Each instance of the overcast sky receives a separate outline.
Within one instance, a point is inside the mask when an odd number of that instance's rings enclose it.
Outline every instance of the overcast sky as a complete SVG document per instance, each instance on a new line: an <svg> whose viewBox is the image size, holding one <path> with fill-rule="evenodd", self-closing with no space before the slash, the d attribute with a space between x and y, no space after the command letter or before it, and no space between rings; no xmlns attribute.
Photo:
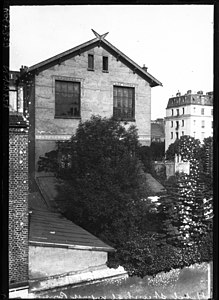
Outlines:
<svg viewBox="0 0 219 300"><path fill-rule="evenodd" d="M163 87L152 87L152 119L166 116L165 110L169 98L176 94L178 90L183 94L190 90L194 92L201 90L205 93L213 90L213 5L97 5L77 5L67 6L10 6L10 70L19 70L22 65L31 66L53 56L94 38L93 29L100 34L108 32L107 40L139 65L148 67L148 72L162 83Z"/></svg>

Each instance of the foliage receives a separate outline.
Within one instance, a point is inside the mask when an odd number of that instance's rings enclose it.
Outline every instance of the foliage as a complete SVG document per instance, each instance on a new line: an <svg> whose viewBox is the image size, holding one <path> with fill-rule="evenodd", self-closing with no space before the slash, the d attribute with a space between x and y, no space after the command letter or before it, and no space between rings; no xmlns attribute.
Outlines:
<svg viewBox="0 0 219 300"><path fill-rule="evenodd" d="M38 162L38 172L44 171L47 172L52 172L56 173L59 168L58 156L58 152L57 150L53 150L53 151L46 153L45 152L45 157L43 157L41 156Z"/></svg>
<svg viewBox="0 0 219 300"><path fill-rule="evenodd" d="M181 156L182 160L189 161L190 163L190 173L186 174L182 173L178 174L166 185L167 193L162 199L161 204L159 208L161 217L163 220L163 229L167 236L168 243L181 248L185 248L192 258L196 257L197 261L212 259L212 249L210 251L210 246L212 247L212 210L213 212L212 205L213 196L212 187L212 179L210 174L203 173L204 168L203 163L205 161L206 149L204 150L199 141L187 136L183 136L173 144L169 148L166 154L169 159L173 159L176 154ZM209 144L210 139L207 139L207 144ZM208 244L206 242L208 237Z"/></svg>
<svg viewBox="0 0 219 300"><path fill-rule="evenodd" d="M57 149L55 166L59 165L56 174L58 177L66 180L68 184L65 188L67 192L68 198L71 197L71 205L68 205L68 217L75 222L103 239L112 245L122 243L132 229L139 223L143 226L148 218L144 217L147 213L143 203L139 200L147 198L147 191L143 188L142 169L142 165L136 155L139 146L137 131L135 127L131 126L127 129L119 122L111 118L102 118L98 116L93 116L90 120L80 123L75 135L72 137L70 142L59 144L59 152ZM41 168L54 169L51 165L51 158L49 154L46 156L48 164L46 166L46 159L41 160L39 164Z"/></svg>
<svg viewBox="0 0 219 300"><path fill-rule="evenodd" d="M199 160L201 156L201 151L200 144L201 146L200 140L194 138L190 136L184 135L179 139L174 142L175 143L170 144L170 145L166 152L166 159L169 160L173 160L176 154L177 155L181 155L182 160L183 159L190 160L191 158L195 158Z"/></svg>
<svg viewBox="0 0 219 300"><path fill-rule="evenodd" d="M138 150L137 154L139 158L143 164L144 171L147 173L151 173L152 171L152 155L151 148L148 146L142 146L138 148Z"/></svg>
<svg viewBox="0 0 219 300"><path fill-rule="evenodd" d="M165 142L152 142L150 146L150 148L152 156L152 160L157 161L162 161L165 155Z"/></svg>
<svg viewBox="0 0 219 300"><path fill-rule="evenodd" d="M201 158L203 166L203 172L212 176L213 172L213 139L212 137L208 137L203 140L203 144L201 148Z"/></svg>
<svg viewBox="0 0 219 300"><path fill-rule="evenodd" d="M68 199L65 214L68 218L84 228L115 248L116 252L110 255L109 266L114 267L121 265L132 275L142 276L149 275L155 275L161 271L168 271L172 268L181 267L204 260L209 261L211 253L210 241L206 242L210 236L206 234L209 223L203 221L203 194L209 200L209 194L201 180L199 153L199 144L196 140L187 137L177 142L176 152L181 154L183 159L189 159L191 163L191 173L189 177L185 174L177 175L170 183L167 195L162 198L162 203L159 210L154 210L152 206L147 200L148 193L145 187L144 171L149 172L153 155L150 147L140 147L136 128L132 125L127 129L119 122L111 118L102 118L94 115L90 120L80 123L75 135L67 142L59 143L57 151L47 154L45 158L41 158L39 162L39 169L55 171L56 176L65 180L63 199ZM190 228L186 228L184 223L186 215L185 211L189 213Z"/></svg>
<svg viewBox="0 0 219 300"><path fill-rule="evenodd" d="M150 146L140 146L138 149L137 155L142 162L144 167L144 171L148 173L153 173L153 161L158 161L163 159L165 154L165 143L163 142L152 142Z"/></svg>

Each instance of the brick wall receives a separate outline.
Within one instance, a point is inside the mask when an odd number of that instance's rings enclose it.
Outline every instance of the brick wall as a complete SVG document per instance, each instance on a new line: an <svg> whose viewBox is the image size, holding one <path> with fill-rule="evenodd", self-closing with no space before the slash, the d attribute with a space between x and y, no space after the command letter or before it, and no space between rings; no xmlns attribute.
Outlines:
<svg viewBox="0 0 219 300"><path fill-rule="evenodd" d="M10 128L9 131L9 287L11 287L15 284L27 283L28 279L28 133L22 128Z"/></svg>

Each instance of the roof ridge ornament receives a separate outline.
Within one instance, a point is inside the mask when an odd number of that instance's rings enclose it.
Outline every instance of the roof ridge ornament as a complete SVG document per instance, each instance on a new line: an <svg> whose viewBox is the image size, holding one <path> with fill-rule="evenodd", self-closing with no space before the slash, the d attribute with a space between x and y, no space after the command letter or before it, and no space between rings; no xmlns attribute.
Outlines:
<svg viewBox="0 0 219 300"><path fill-rule="evenodd" d="M95 30L91 29L96 37L100 40L103 40L109 32L106 33L101 35L96 32Z"/></svg>

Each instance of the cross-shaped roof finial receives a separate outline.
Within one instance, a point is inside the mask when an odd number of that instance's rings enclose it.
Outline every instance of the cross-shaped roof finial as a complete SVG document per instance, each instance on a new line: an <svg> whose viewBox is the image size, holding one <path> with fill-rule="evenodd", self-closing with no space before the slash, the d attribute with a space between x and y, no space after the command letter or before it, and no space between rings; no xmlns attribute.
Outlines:
<svg viewBox="0 0 219 300"><path fill-rule="evenodd" d="M104 39L109 32L106 33L101 35L96 32L96 31L92 29L93 32L98 39L99 37L99 41L100 40Z"/></svg>

